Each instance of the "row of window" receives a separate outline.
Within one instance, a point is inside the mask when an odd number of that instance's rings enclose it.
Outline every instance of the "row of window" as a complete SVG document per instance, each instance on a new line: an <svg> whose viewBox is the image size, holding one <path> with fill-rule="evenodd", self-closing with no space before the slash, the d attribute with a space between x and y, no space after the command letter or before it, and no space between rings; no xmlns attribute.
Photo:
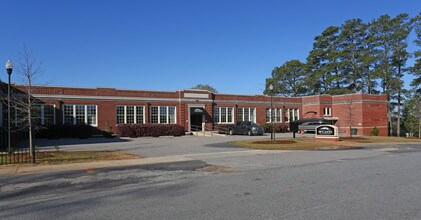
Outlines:
<svg viewBox="0 0 421 220"><path fill-rule="evenodd" d="M64 124L68 125L85 124L95 126L97 126L97 106L95 105L64 105L63 108L64 115L63 116L64 120Z"/></svg>
<svg viewBox="0 0 421 220"><path fill-rule="evenodd" d="M117 116L117 124L120 124L125 123L123 124L130 123L144 123L145 119L144 110L144 106L117 106L116 112Z"/></svg>
<svg viewBox="0 0 421 220"><path fill-rule="evenodd" d="M275 123L279 123L283 122L287 123L291 121L299 120L300 118L299 109L266 109L266 122L269 123L273 122Z"/></svg>
<svg viewBox="0 0 421 220"><path fill-rule="evenodd" d="M52 105L45 104L41 105L35 105L32 109L32 113L31 117L33 118L33 122L36 124L41 125L54 125L56 120L55 117L55 105ZM11 111L11 125L16 126L14 127L19 127L27 123L27 121L26 120L28 116L26 111L22 111L22 108L16 107L17 106L12 106ZM1 102L0 105L0 127L2 127L3 123L3 113L6 114L7 110L6 108L4 112L3 111L3 106Z"/></svg>
<svg viewBox="0 0 421 220"><path fill-rule="evenodd" d="M97 105L64 105L64 124L86 124L94 126L97 126ZM117 124L124 123L145 123L145 106L116 106L116 118ZM151 106L151 123L157 123L172 124L176 123L176 107L172 106Z"/></svg>
<svg viewBox="0 0 421 220"><path fill-rule="evenodd" d="M70 125L84 124L96 126L98 121L97 114L98 110L96 105L73 105L65 104L63 107L63 124ZM145 123L145 106L116 106L116 120L118 124L123 123ZM54 125L56 121L56 110L55 105L42 104L34 106L34 112L33 114L34 122L39 125ZM172 106L151 106L151 123L168 123L172 124L176 123L176 107ZM22 126L18 118L25 118L17 108L13 108L12 117L12 124L17 127ZM0 128L3 120L3 114L0 114ZM3 106L0 102L0 112L3 112Z"/></svg>
<svg viewBox="0 0 421 220"><path fill-rule="evenodd" d="M68 125L85 124L97 126L97 114L98 110L96 105L71 105L65 104L63 107L63 122ZM117 124L136 123L145 123L145 106L134 106L120 105L116 107L116 120ZM176 118L176 106L151 106L150 111L151 123L157 123L172 124L177 123ZM266 123L274 122L276 123L293 121L299 119L299 109L266 109ZM35 111L37 116L36 119L36 123L42 125L54 125L56 120L55 111L55 105L43 104L38 106ZM214 123L234 123L234 107L214 107ZM237 121L251 121L256 123L256 108L247 108L241 107L237 109ZM331 111L330 108L324 108L324 115L330 115ZM15 111L15 117L19 117ZM2 105L0 105L0 110L2 110Z"/></svg>
<svg viewBox="0 0 421 220"><path fill-rule="evenodd" d="M300 119L299 109L284 109L285 113L283 113L283 109L266 109L266 122L268 123L273 122L277 123L284 122L288 122L298 120ZM233 119L234 117L234 108L230 107L214 107L214 123L234 123ZM256 123L256 108L237 108L237 121L251 121Z"/></svg>

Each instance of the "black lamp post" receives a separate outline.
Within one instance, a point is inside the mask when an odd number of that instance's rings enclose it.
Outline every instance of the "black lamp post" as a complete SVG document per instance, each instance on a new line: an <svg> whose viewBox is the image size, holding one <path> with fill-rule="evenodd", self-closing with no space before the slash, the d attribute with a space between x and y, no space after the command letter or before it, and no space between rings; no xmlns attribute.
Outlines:
<svg viewBox="0 0 421 220"><path fill-rule="evenodd" d="M273 123L274 118L273 109L273 86L271 83L269 86L270 94L271 110L270 112L271 116L271 138L275 143L275 137Z"/></svg>
<svg viewBox="0 0 421 220"><path fill-rule="evenodd" d="M9 154L11 151L11 120L11 108L10 103L11 95L11 91L10 87L11 83L11 76L13 68L13 64L11 60L8 60L6 63L6 69L8 76L8 148Z"/></svg>

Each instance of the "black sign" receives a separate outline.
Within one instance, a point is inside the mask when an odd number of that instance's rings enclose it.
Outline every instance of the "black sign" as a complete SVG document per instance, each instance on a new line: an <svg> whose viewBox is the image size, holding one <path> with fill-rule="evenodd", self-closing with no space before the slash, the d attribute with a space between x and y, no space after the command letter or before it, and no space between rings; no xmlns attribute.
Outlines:
<svg viewBox="0 0 421 220"><path fill-rule="evenodd" d="M329 126L320 126L316 128L316 131L317 135L323 136L324 135L334 136L335 135L335 131L333 127Z"/></svg>
<svg viewBox="0 0 421 220"><path fill-rule="evenodd" d="M206 110L202 107L191 107L190 110L190 114L193 115L202 115L206 113Z"/></svg>

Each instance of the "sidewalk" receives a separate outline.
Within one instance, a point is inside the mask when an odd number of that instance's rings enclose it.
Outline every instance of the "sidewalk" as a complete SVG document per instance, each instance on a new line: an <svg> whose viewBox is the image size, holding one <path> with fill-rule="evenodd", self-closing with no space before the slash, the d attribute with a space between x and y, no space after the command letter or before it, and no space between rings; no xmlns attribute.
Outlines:
<svg viewBox="0 0 421 220"><path fill-rule="evenodd" d="M232 157L241 156L260 154L276 153L285 152L289 151L282 151L250 150L246 150L244 151L237 151L223 152L211 153L191 154L168 156L153 157L138 159L119 160L99 161L83 163L64 164L58 165L20 165L0 167L0 176L5 176L25 174L45 173L52 172L72 171L79 170L90 170L100 168L117 167L121 167L152 164L166 163L199 160L210 158Z"/></svg>

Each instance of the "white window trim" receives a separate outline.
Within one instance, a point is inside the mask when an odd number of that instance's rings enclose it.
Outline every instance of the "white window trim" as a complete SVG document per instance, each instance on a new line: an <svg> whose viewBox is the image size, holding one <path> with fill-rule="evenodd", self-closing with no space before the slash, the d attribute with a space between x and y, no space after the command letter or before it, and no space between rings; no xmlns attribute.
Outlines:
<svg viewBox="0 0 421 220"><path fill-rule="evenodd" d="M98 107L97 105L89 104L63 104L62 109L62 113L63 117L62 122L63 120L63 126L65 123L65 107L63 106L73 106L73 124L71 125L76 125L76 106L79 105L84 106L84 122L86 125L90 125L88 123L88 116L87 107L88 105L95 106L95 124L90 124L91 126L96 127L98 126Z"/></svg>
<svg viewBox="0 0 421 220"><path fill-rule="evenodd" d="M234 123L234 119L236 116L236 114L234 110L234 107L215 107L213 108L218 108L219 110L218 120L217 123L220 124L230 124ZM221 122L222 116L221 111L222 113L221 109L224 108L226 109L226 120L225 122ZM228 118L228 109L231 109L231 113L232 115L231 120L229 123Z"/></svg>
<svg viewBox="0 0 421 220"><path fill-rule="evenodd" d="M124 124L127 124L127 107L125 104L124 109Z"/></svg>
<svg viewBox="0 0 421 220"><path fill-rule="evenodd" d="M145 122L145 106L135 106L134 111L135 111L134 114L134 122L137 123L138 123L137 120L137 108L140 107L142 108L143 116L142 115L143 121L142 119L143 123L142 121L143 125Z"/></svg>
<svg viewBox="0 0 421 220"><path fill-rule="evenodd" d="M269 119L268 121L266 116L266 123L272 123L273 120L273 123L282 123L283 121L283 116L284 118L283 111L284 110L277 108L273 108L274 112L273 115L273 119L272 116L272 110L273 109L269 108L265 110L269 110ZM277 117L277 113L280 113L278 114L279 116L279 120L278 122L276 115ZM267 115L267 112L266 113Z"/></svg>
<svg viewBox="0 0 421 220"><path fill-rule="evenodd" d="M137 111L138 107L142 108L143 116L142 115L143 121L144 122L140 124L144 124L145 122L145 106L126 105L117 105L116 108L116 121L117 119L117 111L118 107L123 107L123 118L124 124L127 124L127 117L128 119L127 112L127 107L134 107L134 124L138 124L137 119Z"/></svg>
<svg viewBox="0 0 421 220"><path fill-rule="evenodd" d="M156 107L158 111L157 110L158 122L155 124L177 124L177 107L175 106L151 106L150 108L150 112L152 107ZM160 111L161 107L165 107L166 109L166 123L161 123L161 117ZM171 123L170 120L169 107L174 107L174 123ZM150 120L152 123L152 113L150 116Z"/></svg>
<svg viewBox="0 0 421 220"><path fill-rule="evenodd" d="M323 107L323 116L331 116L332 115L332 111L330 110L333 110L329 107L325 107L324 109Z"/></svg>
<svg viewBox="0 0 421 220"><path fill-rule="evenodd" d="M41 125L45 125L45 107L46 105L48 106L52 106L54 107L53 116L53 125L56 125L56 115L55 106L56 108L55 104L44 104L40 104L41 120Z"/></svg>
<svg viewBox="0 0 421 220"><path fill-rule="evenodd" d="M256 119L256 108L248 107L238 107L237 110L237 117L238 115L238 110L241 109L243 110L242 117L242 121L253 121L255 124L257 120ZM247 110L249 118L245 118L245 114L246 110ZM253 115L251 115L251 111L252 109L254 110L253 113ZM250 120L252 118L255 120ZM254 117L251 117L252 116Z"/></svg>

